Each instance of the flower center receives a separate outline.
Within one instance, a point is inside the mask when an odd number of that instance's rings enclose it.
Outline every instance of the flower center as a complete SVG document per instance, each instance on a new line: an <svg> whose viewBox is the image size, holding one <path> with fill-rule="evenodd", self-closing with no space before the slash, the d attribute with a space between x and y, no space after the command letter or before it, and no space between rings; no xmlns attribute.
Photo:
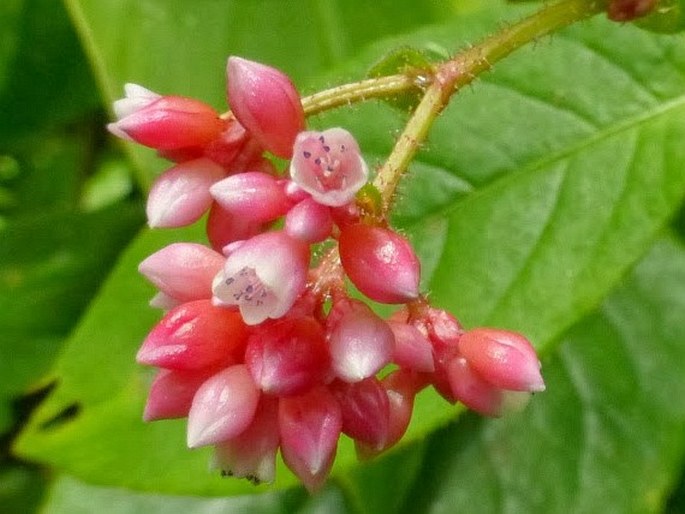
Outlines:
<svg viewBox="0 0 685 514"><path fill-rule="evenodd" d="M345 189L347 185L347 176L342 165L343 154L346 149L345 144L340 144L333 147L325 141L325 137L322 135L317 138L318 144L318 148L311 148L304 150L302 154L304 157L314 169L315 178L320 188L325 191Z"/></svg>
<svg viewBox="0 0 685 514"><path fill-rule="evenodd" d="M253 268L248 267L244 267L234 275L225 279L224 283L227 287L225 290L225 297L223 300L236 305L251 306L262 306L267 300L271 292L261 281Z"/></svg>

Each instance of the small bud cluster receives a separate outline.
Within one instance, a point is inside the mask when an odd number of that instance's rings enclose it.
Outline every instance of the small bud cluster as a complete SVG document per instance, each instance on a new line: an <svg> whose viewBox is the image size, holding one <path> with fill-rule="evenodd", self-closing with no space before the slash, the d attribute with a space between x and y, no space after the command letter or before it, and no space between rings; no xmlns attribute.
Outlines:
<svg viewBox="0 0 685 514"><path fill-rule="evenodd" d="M213 445L217 467L227 474L266 482L274 480L276 452L310 490L320 488L330 471L341 433L353 438L360 458L371 457L397 444L409 425L416 393L431 384L451 403L458 401L481 413L495 416L544 388L539 362L530 342L516 333L484 328L467 331L448 312L432 307L420 293L420 263L408 241L358 202L359 190L367 184L370 171L352 134L341 128L307 132L301 100L291 81L279 70L232 56L228 62L228 100L232 111L224 117L198 100L157 94L135 85L126 85L126 98L114 103L118 121L109 125L110 132L156 149L177 164L159 177L148 196L147 215L151 227L177 227L195 222L208 210L207 231L210 246L193 243L173 243L145 259L138 269L159 291L150 304L167 312L149 334L136 356L139 363L160 368L151 386L144 419L188 417L187 441L190 448ZM346 278L371 301L402 306L386 321L362 301L348 296ZM280 172L267 155L289 159L288 169Z"/></svg>

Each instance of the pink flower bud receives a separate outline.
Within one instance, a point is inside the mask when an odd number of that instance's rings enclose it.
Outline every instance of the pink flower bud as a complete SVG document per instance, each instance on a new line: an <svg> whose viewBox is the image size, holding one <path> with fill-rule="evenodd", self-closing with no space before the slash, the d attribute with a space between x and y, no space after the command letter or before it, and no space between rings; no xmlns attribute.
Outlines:
<svg viewBox="0 0 685 514"><path fill-rule="evenodd" d="M227 67L228 83L228 101L235 116L254 138L266 149L279 157L288 158L292 155L292 150L296 135L305 128L304 113L298 93L290 79L278 69L234 56L229 58Z"/></svg>
<svg viewBox="0 0 685 514"><path fill-rule="evenodd" d="M212 305L211 300L200 300L182 304L167 313L161 321L154 327L145 340L137 355L137 361L142 364L180 370L195 370L207 367L227 366L242 360L247 337L247 330L238 313Z"/></svg>
<svg viewBox="0 0 685 514"><path fill-rule="evenodd" d="M330 335L329 343L333 369L338 377L347 382L357 382L374 375L391 361L394 349L394 336L388 325L370 309L362 303L356 303L354 308L347 312L334 327Z"/></svg>
<svg viewBox="0 0 685 514"><path fill-rule="evenodd" d="M296 205L287 213L285 221L285 231L293 237L311 244L323 241L330 236L333 228L333 221L328 207L320 204L311 198L307 198Z"/></svg>
<svg viewBox="0 0 685 514"><path fill-rule="evenodd" d="M135 141L143 145L161 150L171 150L205 144L218 137L226 125L213 108L197 100L178 96L159 96L137 85L129 85L125 88L127 98L115 102L114 109L119 120L106 126L112 134L125 139Z"/></svg>
<svg viewBox="0 0 685 514"><path fill-rule="evenodd" d="M256 484L264 482L268 483L273 482L275 475L276 456L279 444L278 409L278 399L262 396L252 421L244 431L235 437L215 445L215 456L216 464L225 475L248 479Z"/></svg>
<svg viewBox="0 0 685 514"><path fill-rule="evenodd" d="M197 371L182 371L161 369L157 374L151 386L143 416L145 421L186 417L190 409L194 395L199 388L214 372L205 369Z"/></svg>
<svg viewBox="0 0 685 514"><path fill-rule="evenodd" d="M397 369L382 379L381 384L385 391L388 399L388 426L385 443L381 448L358 441L354 442L359 459L368 459L395 445L400 440L407 430L411 419L415 395L423 387L423 383L417 378L417 374L409 370Z"/></svg>
<svg viewBox="0 0 685 514"><path fill-rule="evenodd" d="M459 351L472 369L483 379L497 388L516 391L539 392L545 389L544 381L540 373L540 363L534 349L528 340L519 334L507 331L487 328L477 328L462 335L458 342Z"/></svg>
<svg viewBox="0 0 685 514"><path fill-rule="evenodd" d="M343 423L342 428L343 433L371 448L381 450L386 446L389 430L389 400L385 389L376 377L370 377L361 381L351 384L339 380L332 383L331 388L340 405Z"/></svg>
<svg viewBox="0 0 685 514"><path fill-rule="evenodd" d="M198 220L210 206L213 201L209 191L211 185L223 178L225 173L223 168L206 158L202 158L178 164L161 175L155 182L148 197L146 210L149 226L153 228L166 227L178 227L190 224Z"/></svg>
<svg viewBox="0 0 685 514"><path fill-rule="evenodd" d="M339 404L331 392L323 386L314 389L304 395L281 398L279 405L279 423L281 439L281 449L283 458L288 467L299 477L310 492L314 492L323 485L333 463L342 426L342 417Z"/></svg>
<svg viewBox="0 0 685 514"><path fill-rule="evenodd" d="M258 172L245 172L225 178L214 184L210 189L211 194L222 207L236 216L260 222L264 222L274 220L286 213L291 205L282 186L274 176Z"/></svg>
<svg viewBox="0 0 685 514"><path fill-rule="evenodd" d="M394 334L395 340L395 346L393 358L394 362L401 367L420 372L433 372L435 368L433 356L433 347L427 338L415 327L402 322L388 321L388 324Z"/></svg>
<svg viewBox="0 0 685 514"><path fill-rule="evenodd" d="M138 270L160 290L172 298L182 302L204 299L210 299L212 295L212 281L223 266L225 259L222 255L203 245L192 243L174 243L156 252L148 257L139 265Z"/></svg>
<svg viewBox="0 0 685 514"><path fill-rule="evenodd" d="M234 213L226 210L216 203L214 203L211 208L208 216L206 229L208 238L212 247L217 251L222 251L224 247L237 241L247 240L258 234L262 231L264 226L261 222L238 216Z"/></svg>
<svg viewBox="0 0 685 514"><path fill-rule="evenodd" d="M122 119L146 107L162 97L162 96L137 84L128 83L124 85L125 98L117 100L113 103L113 109L117 119ZM125 133L122 137L126 137Z"/></svg>
<svg viewBox="0 0 685 514"><path fill-rule="evenodd" d="M349 132L341 128L334 128L321 132L303 132L298 134L293 151L293 156L290 167L290 175L293 181L310 194L319 203L330 206L341 206L352 201L359 190L368 180L368 168L362 156L357 142Z"/></svg>
<svg viewBox="0 0 685 514"><path fill-rule="evenodd" d="M360 291L371 299L383 303L405 303L417 298L419 294L420 264L408 241L398 234L388 229L356 223L343 229L339 238L339 246L341 262L349 278Z"/></svg>
<svg viewBox="0 0 685 514"><path fill-rule="evenodd" d="M187 444L189 448L194 448L219 443L235 437L242 433L252 422L259 402L260 394L244 365L235 365L220 372L208 379L198 390L194 397L188 417L187 438Z"/></svg>
<svg viewBox="0 0 685 514"><path fill-rule="evenodd" d="M264 393L282 396L302 394L315 385L323 382L330 372L330 359L323 329L319 323L311 317L281 319L272 323L267 323L257 328L249 338L245 354L245 362L255 382Z"/></svg>
<svg viewBox="0 0 685 514"><path fill-rule="evenodd" d="M283 232L270 232L258 235L245 242L229 255L223 270L216 281L213 290L215 302L224 305L237 305L245 322L249 325L259 324L268 318L278 319L288 311L305 288L309 263L309 249L307 245L292 238Z"/></svg>
<svg viewBox="0 0 685 514"><path fill-rule="evenodd" d="M500 416L503 411L503 390L487 382L469 366L466 360L462 357L458 357L451 360L447 365L447 375L452 392L455 398L471 409L484 415L489 416Z"/></svg>

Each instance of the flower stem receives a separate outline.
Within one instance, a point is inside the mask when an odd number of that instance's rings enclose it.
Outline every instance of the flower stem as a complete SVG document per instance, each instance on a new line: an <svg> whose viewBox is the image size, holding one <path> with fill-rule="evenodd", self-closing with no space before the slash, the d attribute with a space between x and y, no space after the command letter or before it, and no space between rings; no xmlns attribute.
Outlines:
<svg viewBox="0 0 685 514"><path fill-rule="evenodd" d="M397 142L388 159L380 169L374 183L381 193L383 204L383 211L386 216L391 207L398 183L421 145L426 139L429 130L436 118L445 107L454 93L471 82L480 74L490 69L493 64L528 43L575 22L589 17L606 8L606 0L564 0L559 3L547 6L517 23L507 27L475 46L459 54L452 59L437 66L432 81Z"/></svg>
<svg viewBox="0 0 685 514"><path fill-rule="evenodd" d="M346 84L322 91L303 98L302 103L305 113L308 116L346 105L375 98L384 98L418 87L413 77L403 74L399 74L368 79L357 82Z"/></svg>

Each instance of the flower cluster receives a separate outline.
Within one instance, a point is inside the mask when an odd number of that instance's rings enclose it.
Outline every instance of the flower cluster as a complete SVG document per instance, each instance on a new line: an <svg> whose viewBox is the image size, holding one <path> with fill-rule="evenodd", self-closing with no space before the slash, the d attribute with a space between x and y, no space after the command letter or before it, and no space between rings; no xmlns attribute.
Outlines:
<svg viewBox="0 0 685 514"><path fill-rule="evenodd" d="M208 210L207 233L210 246L181 242L165 247L141 262L139 270L160 290L151 303L167 312L146 338L136 357L139 363L160 368L152 384L144 415L146 421L188 416L188 447L214 446L217 466L227 474L259 481L273 481L278 449L287 465L311 491L321 486L330 472L341 433L353 438L360 458L372 457L398 443L409 425L415 394L431 384L451 403L458 401L482 413L495 416L544 388L539 362L530 342L516 333L484 328L465 330L448 312L431 306L420 293L420 264L409 242L359 199L370 173L353 135L341 128L307 132L301 100L289 77L271 67L234 57L228 60L228 100L232 111L224 116L200 101L174 96L161 96L136 85L126 85L126 98L114 103L118 121L109 125L111 133L156 149L176 164L158 178L149 195L146 214L151 227L176 227L196 222ZM348 279L367 299L400 306L388 320L381 319L365 302L348 295ZM268 154L290 161L286 170L279 170Z"/></svg>

